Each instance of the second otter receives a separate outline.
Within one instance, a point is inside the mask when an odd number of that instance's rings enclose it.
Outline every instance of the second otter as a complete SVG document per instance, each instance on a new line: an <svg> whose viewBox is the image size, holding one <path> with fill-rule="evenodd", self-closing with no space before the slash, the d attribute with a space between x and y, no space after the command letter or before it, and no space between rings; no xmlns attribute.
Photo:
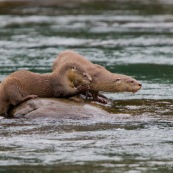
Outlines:
<svg viewBox="0 0 173 173"><path fill-rule="evenodd" d="M24 70L21 70L13 73L3 80L0 84L0 115L6 116L11 105L16 105L26 100L38 97L69 97L74 96L89 89L89 85L92 79L91 78L85 71L83 67L82 67L77 63L76 62L70 63L67 62L62 65L57 71L49 74L39 74Z"/></svg>
<svg viewBox="0 0 173 173"><path fill-rule="evenodd" d="M89 74L92 78L92 81L90 85L90 91L92 95L94 100L104 103L106 103L106 101L103 97L99 97L99 91L112 92L137 92L142 86L140 83L131 77L126 75L116 74L114 74L107 70L103 67L99 65L95 64L94 64L76 52L75 51L68 50L61 52L58 56L53 63L53 71L55 71L59 69L62 64L70 61L73 62L78 62Z"/></svg>

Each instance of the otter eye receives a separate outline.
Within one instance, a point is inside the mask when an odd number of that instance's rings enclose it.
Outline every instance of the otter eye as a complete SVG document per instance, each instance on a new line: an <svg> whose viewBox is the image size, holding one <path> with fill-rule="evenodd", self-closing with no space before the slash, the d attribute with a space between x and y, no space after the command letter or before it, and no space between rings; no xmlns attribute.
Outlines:
<svg viewBox="0 0 173 173"><path fill-rule="evenodd" d="M122 79L118 78L113 82L117 82L121 80Z"/></svg>
<svg viewBox="0 0 173 173"><path fill-rule="evenodd" d="M76 67L74 66L70 67L73 69L76 69Z"/></svg>
<svg viewBox="0 0 173 173"><path fill-rule="evenodd" d="M134 83L134 81L130 81L130 83Z"/></svg>

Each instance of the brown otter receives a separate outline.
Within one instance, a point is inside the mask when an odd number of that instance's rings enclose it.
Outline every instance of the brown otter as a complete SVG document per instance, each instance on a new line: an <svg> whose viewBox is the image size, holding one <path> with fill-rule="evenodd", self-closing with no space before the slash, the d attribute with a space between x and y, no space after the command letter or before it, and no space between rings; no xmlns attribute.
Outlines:
<svg viewBox="0 0 173 173"><path fill-rule="evenodd" d="M17 105L26 100L38 97L69 97L74 96L89 89L89 85L91 81L91 77L85 72L84 68L77 63L75 62L68 62L66 63L65 63L55 72L47 74L42 74L34 73L29 71L23 70L18 71L11 74L6 78L4 79L0 85L0 115L6 116L11 105Z"/></svg>
<svg viewBox="0 0 173 173"><path fill-rule="evenodd" d="M131 77L126 75L116 74L114 74L107 70L103 67L99 65L93 63L86 59L75 51L67 50L60 53L53 63L53 71L55 71L59 69L62 64L70 61L73 62L78 62L80 65L84 67L84 68L92 78L92 81L90 85L90 91L92 95L94 100L104 103L104 102L108 102L104 99L104 96L98 97L99 95L99 91L112 92L136 92L143 86L140 83Z"/></svg>

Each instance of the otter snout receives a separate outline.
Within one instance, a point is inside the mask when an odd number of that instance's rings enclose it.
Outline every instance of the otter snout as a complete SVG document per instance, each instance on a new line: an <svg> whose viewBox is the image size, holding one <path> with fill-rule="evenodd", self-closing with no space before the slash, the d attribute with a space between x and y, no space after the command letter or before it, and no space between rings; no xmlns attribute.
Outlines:
<svg viewBox="0 0 173 173"><path fill-rule="evenodd" d="M137 87L134 87L133 93L134 93L141 89L142 88L142 84L141 83L137 83L136 86Z"/></svg>

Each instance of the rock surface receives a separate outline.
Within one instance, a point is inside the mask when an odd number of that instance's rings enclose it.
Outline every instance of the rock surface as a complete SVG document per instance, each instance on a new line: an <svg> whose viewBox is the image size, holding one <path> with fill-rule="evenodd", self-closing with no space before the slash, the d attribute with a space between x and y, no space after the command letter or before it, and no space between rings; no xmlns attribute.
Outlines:
<svg viewBox="0 0 173 173"><path fill-rule="evenodd" d="M105 116L110 115L109 113L102 109L96 106L87 103L74 101L69 99L46 98L35 98L37 99L32 99L27 101L12 109L11 113L11 116L20 118L22 117L31 118L48 117L53 118L57 118L62 119L60 118L80 119L86 119L91 118L95 116Z"/></svg>

